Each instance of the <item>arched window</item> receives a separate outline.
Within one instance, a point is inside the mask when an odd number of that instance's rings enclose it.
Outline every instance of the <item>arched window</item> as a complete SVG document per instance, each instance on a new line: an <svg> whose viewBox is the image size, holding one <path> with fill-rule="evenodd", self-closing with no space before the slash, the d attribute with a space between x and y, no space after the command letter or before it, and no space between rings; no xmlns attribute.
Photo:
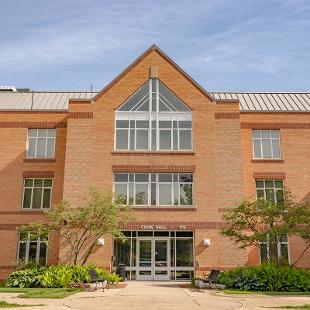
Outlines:
<svg viewBox="0 0 310 310"><path fill-rule="evenodd" d="M122 150L157 151L155 150L167 151L192 150L192 115L191 110L162 83L157 79L150 79L119 108L116 112L116 121L115 150Z"/></svg>

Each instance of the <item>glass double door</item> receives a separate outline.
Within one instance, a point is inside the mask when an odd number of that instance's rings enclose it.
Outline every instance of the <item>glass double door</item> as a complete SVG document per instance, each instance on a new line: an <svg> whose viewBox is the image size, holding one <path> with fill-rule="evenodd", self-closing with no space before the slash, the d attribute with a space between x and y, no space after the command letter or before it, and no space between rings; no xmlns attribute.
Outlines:
<svg viewBox="0 0 310 310"><path fill-rule="evenodd" d="M139 238L137 246L137 280L170 280L170 243L168 238L154 238L150 239L146 238Z"/></svg>

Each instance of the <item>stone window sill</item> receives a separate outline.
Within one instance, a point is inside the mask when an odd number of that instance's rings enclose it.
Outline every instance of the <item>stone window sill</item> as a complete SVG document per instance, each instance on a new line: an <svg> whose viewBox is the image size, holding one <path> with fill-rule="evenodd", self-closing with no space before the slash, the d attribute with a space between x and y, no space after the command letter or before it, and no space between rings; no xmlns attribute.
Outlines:
<svg viewBox="0 0 310 310"><path fill-rule="evenodd" d="M282 159L252 159L252 163L284 163L284 160Z"/></svg>
<svg viewBox="0 0 310 310"><path fill-rule="evenodd" d="M52 158L25 158L24 161L24 163L55 163L56 161L56 159Z"/></svg>
<svg viewBox="0 0 310 310"><path fill-rule="evenodd" d="M119 156L164 156L188 156L194 156L195 154L195 152L191 151L112 151L112 155Z"/></svg>

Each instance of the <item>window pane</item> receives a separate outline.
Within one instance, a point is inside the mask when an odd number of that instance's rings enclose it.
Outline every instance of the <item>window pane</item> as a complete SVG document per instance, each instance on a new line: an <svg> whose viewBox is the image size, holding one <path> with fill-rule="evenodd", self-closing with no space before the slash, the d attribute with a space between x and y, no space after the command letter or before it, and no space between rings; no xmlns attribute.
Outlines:
<svg viewBox="0 0 310 310"><path fill-rule="evenodd" d="M39 264L44 265L46 264L47 247L47 245L45 242L41 242L40 245L40 251L39 260Z"/></svg>
<svg viewBox="0 0 310 310"><path fill-rule="evenodd" d="M277 201L275 202L279 203L282 203L284 199L283 190L276 190L276 197Z"/></svg>
<svg viewBox="0 0 310 310"><path fill-rule="evenodd" d="M271 140L269 139L263 139L262 142L263 154L263 158L271 158Z"/></svg>
<svg viewBox="0 0 310 310"><path fill-rule="evenodd" d="M270 201L275 202L274 199L275 198L274 195L274 190L270 189L266 189L266 200Z"/></svg>
<svg viewBox="0 0 310 310"><path fill-rule="evenodd" d="M51 193L51 189L44 189L43 202L43 208L50 208Z"/></svg>
<svg viewBox="0 0 310 310"><path fill-rule="evenodd" d="M156 183L152 183L151 186L151 205L156 205Z"/></svg>
<svg viewBox="0 0 310 310"><path fill-rule="evenodd" d="M265 187L268 188L273 188L274 186L274 185L273 181L265 181Z"/></svg>
<svg viewBox="0 0 310 310"><path fill-rule="evenodd" d="M173 148L174 150L178 150L178 130L173 130Z"/></svg>
<svg viewBox="0 0 310 310"><path fill-rule="evenodd" d="M252 131L253 135L253 138L260 138L260 131L258 130L254 130Z"/></svg>
<svg viewBox="0 0 310 310"><path fill-rule="evenodd" d="M280 158L280 147L279 140L272 140L273 156L273 158Z"/></svg>
<svg viewBox="0 0 310 310"><path fill-rule="evenodd" d="M180 174L179 177L180 182L192 182L193 180L193 175L191 174Z"/></svg>
<svg viewBox="0 0 310 310"><path fill-rule="evenodd" d="M159 128L172 128L172 122L170 121L159 121Z"/></svg>
<svg viewBox="0 0 310 310"><path fill-rule="evenodd" d="M51 187L52 185L52 180L50 179L45 179L44 182L44 186L47 187Z"/></svg>
<svg viewBox="0 0 310 310"><path fill-rule="evenodd" d="M119 203L123 204L127 204L127 184L115 184L115 193L117 197Z"/></svg>
<svg viewBox="0 0 310 310"><path fill-rule="evenodd" d="M121 241L121 240L116 239L114 243L114 254L116 258L116 263L119 264L125 264L126 266L130 266L130 243L131 243L130 239L125 239Z"/></svg>
<svg viewBox="0 0 310 310"><path fill-rule="evenodd" d="M159 205L171 205L172 203L172 184L159 184Z"/></svg>
<svg viewBox="0 0 310 310"><path fill-rule="evenodd" d="M192 143L191 138L191 131L189 130L182 130L179 132L180 138L180 149L189 149L193 148L191 146Z"/></svg>
<svg viewBox="0 0 310 310"><path fill-rule="evenodd" d="M47 129L38 129L38 137L46 137L47 135Z"/></svg>
<svg viewBox="0 0 310 310"><path fill-rule="evenodd" d="M28 132L28 136L31 137L36 137L37 135L37 129L29 129Z"/></svg>
<svg viewBox="0 0 310 310"><path fill-rule="evenodd" d="M264 198L262 199L266 198L264 196L264 190L257 189L259 190L255 191L257 192L257 199Z"/></svg>
<svg viewBox="0 0 310 310"><path fill-rule="evenodd" d="M128 182L128 174L115 174L115 181L118 182Z"/></svg>
<svg viewBox="0 0 310 310"><path fill-rule="evenodd" d="M46 142L46 138L38 138L37 143L37 152L36 156L39 157L45 157Z"/></svg>
<svg viewBox="0 0 310 310"><path fill-rule="evenodd" d="M30 208L31 198L32 189L29 188L28 190L28 188L24 190L24 195L23 208Z"/></svg>
<svg viewBox="0 0 310 310"><path fill-rule="evenodd" d="M34 188L33 191L33 197L32 208L41 208L41 204L42 190L41 188Z"/></svg>
<svg viewBox="0 0 310 310"><path fill-rule="evenodd" d="M50 158L54 157L54 139L47 139L47 148L46 157L52 157Z"/></svg>
<svg viewBox="0 0 310 310"><path fill-rule="evenodd" d="M56 129L48 129L47 132L48 137L56 137Z"/></svg>
<svg viewBox="0 0 310 310"><path fill-rule="evenodd" d="M159 182L172 182L172 174L159 174L158 177Z"/></svg>
<svg viewBox="0 0 310 310"><path fill-rule="evenodd" d="M153 129L151 132L152 134L151 141L152 145L151 149L152 147L152 150L156 150L157 145L156 142L156 130Z"/></svg>
<svg viewBox="0 0 310 310"><path fill-rule="evenodd" d="M176 239L176 266L181 267L192 267L193 265L193 240L191 239L184 240L180 239Z"/></svg>
<svg viewBox="0 0 310 310"><path fill-rule="evenodd" d="M130 132L130 150L134 150L135 148L135 130L131 129Z"/></svg>
<svg viewBox="0 0 310 310"><path fill-rule="evenodd" d="M134 203L134 185L133 183L129 183L129 198L128 203L129 205L133 205Z"/></svg>
<svg viewBox="0 0 310 310"><path fill-rule="evenodd" d="M135 204L138 205L147 205L148 203L148 185L146 184L136 184L136 191L135 200L136 200Z"/></svg>
<svg viewBox="0 0 310 310"><path fill-rule="evenodd" d="M36 143L36 139L31 138L29 139L28 148L28 157L35 157L35 151Z"/></svg>
<svg viewBox="0 0 310 310"><path fill-rule="evenodd" d="M116 120L116 128L129 128L129 121L127 120Z"/></svg>
<svg viewBox="0 0 310 310"><path fill-rule="evenodd" d="M261 263L263 263L267 262L267 247L266 243L262 244L260 246L260 251Z"/></svg>
<svg viewBox="0 0 310 310"><path fill-rule="evenodd" d="M162 150L171 150L171 130L160 130L159 133L159 148Z"/></svg>
<svg viewBox="0 0 310 310"><path fill-rule="evenodd" d="M34 182L34 186L37 187L42 187L43 185L43 180L41 179L35 179Z"/></svg>
<svg viewBox="0 0 310 310"><path fill-rule="evenodd" d="M149 175L147 174L135 174L135 181L138 182L148 182L149 180Z"/></svg>
<svg viewBox="0 0 310 310"><path fill-rule="evenodd" d="M181 184L180 187L180 205L192 205L192 184Z"/></svg>
<svg viewBox="0 0 310 310"><path fill-rule="evenodd" d="M280 248L281 250L281 251L280 255L282 264L287 264L289 263L288 256L288 245L286 244L281 244Z"/></svg>
<svg viewBox="0 0 310 310"><path fill-rule="evenodd" d="M254 158L260 158L262 157L261 150L261 145L260 140L255 139L254 141L253 139L254 151Z"/></svg>
<svg viewBox="0 0 310 310"><path fill-rule="evenodd" d="M174 183L173 185L174 199L174 205L179 205L179 185L178 183Z"/></svg>
<svg viewBox="0 0 310 310"><path fill-rule="evenodd" d="M192 122L190 121L179 121L179 128L192 128Z"/></svg>
<svg viewBox="0 0 310 310"><path fill-rule="evenodd" d="M19 242L19 248L18 259L23 260L25 259L26 253L26 242Z"/></svg>
<svg viewBox="0 0 310 310"><path fill-rule="evenodd" d="M139 150L144 150L148 149L148 130L137 130L136 133L136 149Z"/></svg>
<svg viewBox="0 0 310 310"><path fill-rule="evenodd" d="M128 130L116 130L116 149L128 149Z"/></svg>
<svg viewBox="0 0 310 310"><path fill-rule="evenodd" d="M30 242L29 251L29 261L32 260L30 261L35 261L36 259L37 245L37 241L33 242Z"/></svg>
<svg viewBox="0 0 310 310"><path fill-rule="evenodd" d="M275 187L278 188L283 188L283 181L275 181Z"/></svg>
<svg viewBox="0 0 310 310"><path fill-rule="evenodd" d="M268 130L262 130L261 133L262 138L270 138L270 131Z"/></svg>
<svg viewBox="0 0 310 310"><path fill-rule="evenodd" d="M264 184L263 181L256 181L256 188L264 188Z"/></svg>
<svg viewBox="0 0 310 310"><path fill-rule="evenodd" d="M149 121L141 121L137 120L136 123L136 128L149 128Z"/></svg>
<svg viewBox="0 0 310 310"><path fill-rule="evenodd" d="M32 187L33 185L33 179L25 179L25 186L28 187Z"/></svg>
<svg viewBox="0 0 310 310"><path fill-rule="evenodd" d="M274 131L270 131L271 138L279 138L279 131L277 130L272 130Z"/></svg>

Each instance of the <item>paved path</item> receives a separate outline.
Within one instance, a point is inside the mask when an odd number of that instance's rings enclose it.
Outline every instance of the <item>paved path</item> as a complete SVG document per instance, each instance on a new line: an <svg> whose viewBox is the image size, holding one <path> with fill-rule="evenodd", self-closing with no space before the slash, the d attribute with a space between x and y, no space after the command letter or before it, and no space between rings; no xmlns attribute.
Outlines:
<svg viewBox="0 0 310 310"><path fill-rule="evenodd" d="M119 309L124 310L167 310L228 309L251 309L255 310L270 309L278 309L276 307L286 305L297 305L310 304L310 297L302 296L291 296L283 297L252 295L230 295L214 290L206 290L205 292L189 289L180 288L179 283L171 282L143 282L133 281L128 283L127 287L120 289L109 289L104 292L98 290L94 292L81 292L63 299L26 299L16 298L16 294L0 293L0 300L4 300L8 302L24 304L42 304L46 305L30 308L36 310L46 309L53 310L66 310L70 309L79 310L90 310L94 309L111 310ZM22 308L14 308L19 310Z"/></svg>

